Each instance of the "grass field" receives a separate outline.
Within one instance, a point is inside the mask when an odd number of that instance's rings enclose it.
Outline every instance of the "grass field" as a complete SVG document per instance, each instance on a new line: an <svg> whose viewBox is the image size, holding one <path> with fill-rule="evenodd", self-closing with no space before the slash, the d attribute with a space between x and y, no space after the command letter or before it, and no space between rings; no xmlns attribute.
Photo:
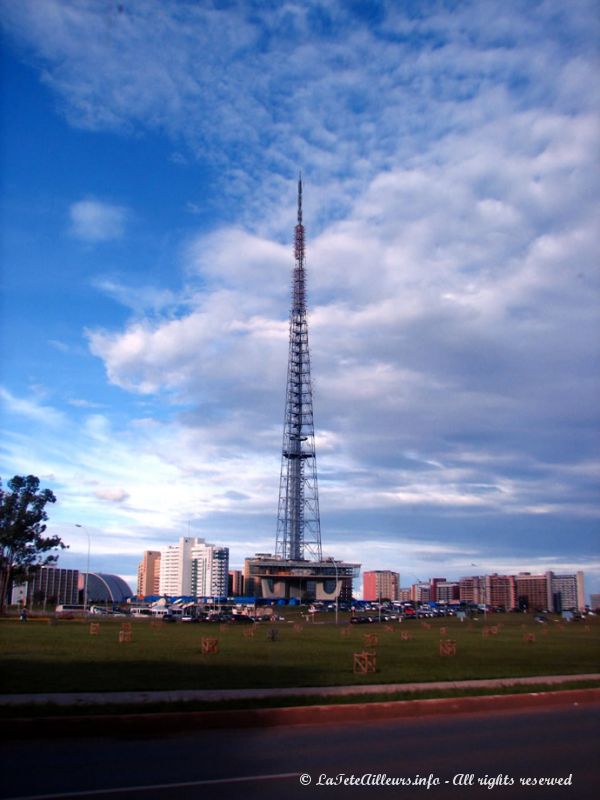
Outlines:
<svg viewBox="0 0 600 800"><path fill-rule="evenodd" d="M324 624L295 624L288 622L255 625L253 637L247 635L251 626L235 625L152 624L146 620L133 620L131 642L118 643L122 619L100 620L98 635L90 635L90 621L60 621L53 626L45 620L0 619L0 690L5 693L79 691L159 690L218 688L248 688L346 685L590 673L600 671L600 617L566 625L551 618L547 626L534 622L531 616L507 614L462 623L454 618L430 620L427 628L417 621L381 625L335 626L329 616ZM353 654L366 649L377 654L377 672L367 674L353 674ZM218 638L218 654L202 655L202 637ZM456 641L456 656L440 656L439 647L442 638ZM377 646L365 645L365 634L378 636ZM275 642L270 639L270 630L278 630ZM535 641L526 641L527 634L535 634ZM498 633L488 633L493 625Z"/></svg>

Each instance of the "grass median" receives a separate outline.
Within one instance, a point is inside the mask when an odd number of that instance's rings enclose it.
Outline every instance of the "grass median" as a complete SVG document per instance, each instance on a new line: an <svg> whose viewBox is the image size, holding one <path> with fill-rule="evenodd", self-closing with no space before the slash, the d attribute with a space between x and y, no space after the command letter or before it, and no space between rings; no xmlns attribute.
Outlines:
<svg viewBox="0 0 600 800"><path fill-rule="evenodd" d="M92 718L119 715L131 715L140 716L162 714L180 714L186 712L232 711L320 706L338 706L371 703L388 703L400 701L429 700L455 698L516 695L528 695L534 693L550 693L600 688L600 680L589 680L551 684L539 683L523 685L473 688L454 688L374 693L370 694L350 694L325 696L317 694L251 698L239 698L214 702L190 700L136 703L109 703L101 705L73 705L59 706L51 703L2 707L2 718L6 721L17 719L69 718L76 717ZM6 732L10 734L11 729L7 727ZM3 734L0 727L0 739Z"/></svg>
<svg viewBox="0 0 600 800"><path fill-rule="evenodd" d="M335 626L328 618L324 624L284 622L254 625L151 624L148 620L131 621L131 641L119 642L122 619L101 620L96 633L90 633L90 620L58 621L56 625L36 618L23 623L13 619L0 620L0 684L4 693L143 691L197 689L272 688L380 684L596 673L600 670L600 618L566 624L551 616L547 624L536 623L529 615L507 614L461 622L455 618L385 624ZM376 672L355 674L353 654L364 651L376 653ZM440 655L440 641L455 641L456 655ZM202 639L216 639L218 652L203 654Z"/></svg>

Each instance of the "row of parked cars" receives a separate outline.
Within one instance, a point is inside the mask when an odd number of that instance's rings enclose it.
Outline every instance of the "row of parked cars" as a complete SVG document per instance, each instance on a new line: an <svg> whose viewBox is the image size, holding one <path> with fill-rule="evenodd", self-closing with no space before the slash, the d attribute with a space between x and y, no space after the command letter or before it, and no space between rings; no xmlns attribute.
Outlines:
<svg viewBox="0 0 600 800"><path fill-rule="evenodd" d="M201 613L194 615L185 615L165 614L162 618L163 622L171 623L179 621L186 623L204 623L213 624L218 623L251 624L261 622L270 622L283 620L283 618L272 615L249 616L249 615L229 613L212 613L208 614Z"/></svg>

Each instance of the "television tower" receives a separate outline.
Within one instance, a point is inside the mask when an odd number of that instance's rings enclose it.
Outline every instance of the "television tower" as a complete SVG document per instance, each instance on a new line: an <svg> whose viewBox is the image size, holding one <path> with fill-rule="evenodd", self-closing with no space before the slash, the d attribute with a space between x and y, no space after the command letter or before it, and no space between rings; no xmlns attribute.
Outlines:
<svg viewBox="0 0 600 800"><path fill-rule="evenodd" d="M297 217L294 239L295 260L292 285L292 302L289 327L289 351L283 439L276 538L276 555L287 560L306 560L307 554L317 561L322 561L321 540L313 412L309 345L305 291L305 259L304 228L302 220L302 181L300 176L298 182Z"/></svg>

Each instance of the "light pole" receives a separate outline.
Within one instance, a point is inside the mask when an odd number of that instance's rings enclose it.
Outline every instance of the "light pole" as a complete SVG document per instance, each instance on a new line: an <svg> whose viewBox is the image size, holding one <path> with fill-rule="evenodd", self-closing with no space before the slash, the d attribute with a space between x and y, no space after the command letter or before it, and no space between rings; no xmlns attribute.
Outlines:
<svg viewBox="0 0 600 800"><path fill-rule="evenodd" d="M483 576L483 589L484 611L484 623L487 619L487 599L488 601L487 594L487 576Z"/></svg>
<svg viewBox="0 0 600 800"><path fill-rule="evenodd" d="M82 529L86 533L88 542L86 571L84 583L84 614L88 613L87 612L88 598L88 583L90 564L90 559L91 541L89 532L83 525L79 524L75 524L75 526Z"/></svg>
<svg viewBox="0 0 600 800"><path fill-rule="evenodd" d="M487 619L487 576L485 575L483 576L477 576L479 587L477 588L482 589L484 611L484 623ZM481 569L481 565L475 563L471 563L471 566L475 566ZM484 579L482 584L481 579Z"/></svg>
<svg viewBox="0 0 600 800"><path fill-rule="evenodd" d="M338 625L339 609L339 596L340 592L338 590L338 566L336 561L334 559L333 563L335 568L336 584L336 596L335 601L336 599L335 614L335 622L336 626Z"/></svg>
<svg viewBox="0 0 600 800"><path fill-rule="evenodd" d="M338 566L336 560L331 556L327 559L333 564L335 571L335 578L336 582L335 589L336 593L335 604L335 625L338 626L339 608L339 603L338 580Z"/></svg>
<svg viewBox="0 0 600 800"><path fill-rule="evenodd" d="M415 578L417 582L416 587L417 585L417 590L410 593L414 596L413 600L411 596L411 599L414 604L418 604L418 608L422 602L421 597L421 592L423 581L417 576L413 574L413 578ZM415 615L418 616L417 613L417 609L415 609Z"/></svg>

